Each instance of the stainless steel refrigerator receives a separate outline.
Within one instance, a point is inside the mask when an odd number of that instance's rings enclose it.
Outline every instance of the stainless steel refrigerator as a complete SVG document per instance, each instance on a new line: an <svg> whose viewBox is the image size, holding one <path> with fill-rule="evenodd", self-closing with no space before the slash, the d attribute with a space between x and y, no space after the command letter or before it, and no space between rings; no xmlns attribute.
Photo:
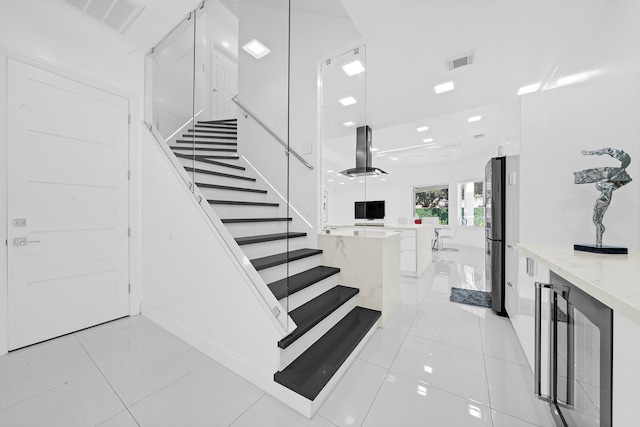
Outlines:
<svg viewBox="0 0 640 427"><path fill-rule="evenodd" d="M506 183L506 157L491 158L485 168L485 195L484 199L485 207L485 276L487 283L491 290L492 302L492 309L501 316L506 316L505 303L505 209L506 201L505 197Z"/></svg>

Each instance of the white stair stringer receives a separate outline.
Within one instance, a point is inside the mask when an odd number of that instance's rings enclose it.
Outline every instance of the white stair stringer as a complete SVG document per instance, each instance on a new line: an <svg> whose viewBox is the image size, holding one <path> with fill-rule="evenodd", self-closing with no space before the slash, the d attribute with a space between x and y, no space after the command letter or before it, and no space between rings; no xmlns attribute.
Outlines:
<svg viewBox="0 0 640 427"><path fill-rule="evenodd" d="M325 318L290 345L284 349L279 348L279 370L283 370L326 333L341 320L352 310L357 306L357 295L355 295L347 301ZM290 307L289 312L292 311Z"/></svg>

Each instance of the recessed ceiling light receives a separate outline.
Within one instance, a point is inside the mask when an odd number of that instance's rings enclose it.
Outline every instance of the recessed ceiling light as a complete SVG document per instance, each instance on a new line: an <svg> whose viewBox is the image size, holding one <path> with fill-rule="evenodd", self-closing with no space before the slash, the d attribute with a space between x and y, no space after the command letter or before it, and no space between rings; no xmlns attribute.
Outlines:
<svg viewBox="0 0 640 427"><path fill-rule="evenodd" d="M423 142L428 143L433 142L433 138L427 138L423 140Z"/></svg>
<svg viewBox="0 0 640 427"><path fill-rule="evenodd" d="M525 86L524 86L518 89L517 95L522 95L532 93L538 91L541 85L541 83L537 83Z"/></svg>
<svg viewBox="0 0 640 427"><path fill-rule="evenodd" d="M243 49L254 57L254 58L259 59L270 53L270 50L259 41L256 39L254 39L249 42L243 46Z"/></svg>
<svg viewBox="0 0 640 427"><path fill-rule="evenodd" d="M386 181L386 178L381 178L381 181Z"/></svg>
<svg viewBox="0 0 640 427"><path fill-rule="evenodd" d="M453 80L448 82L444 83L434 86L434 91L435 89L436 94L439 94L450 91L454 89L454 84Z"/></svg>
<svg viewBox="0 0 640 427"><path fill-rule="evenodd" d="M482 116L478 115L479 116L474 116L467 118L468 122L473 122L480 121L482 118Z"/></svg>
<svg viewBox="0 0 640 427"><path fill-rule="evenodd" d="M333 179L329 179L328 182L334 182L334 180Z"/></svg>
<svg viewBox="0 0 640 427"><path fill-rule="evenodd" d="M344 182L340 182L339 185L344 185L345 183Z"/></svg>
<svg viewBox="0 0 640 427"><path fill-rule="evenodd" d="M371 148L370 151L373 152L377 152L378 150L378 148Z"/></svg>
<svg viewBox="0 0 640 427"><path fill-rule="evenodd" d="M352 121L348 121L343 123L343 126L347 127L351 127L355 125L356 124Z"/></svg>
<svg viewBox="0 0 640 427"><path fill-rule="evenodd" d="M332 173L335 171L333 170L327 170L327 173Z"/></svg>
<svg viewBox="0 0 640 427"><path fill-rule="evenodd" d="M364 183L364 180L360 180L357 182L361 183Z"/></svg>
<svg viewBox="0 0 640 427"><path fill-rule="evenodd" d="M351 77L352 76L359 74L365 71L365 69L361 62L358 60L352 62L347 64L342 67L346 74Z"/></svg>
<svg viewBox="0 0 640 427"><path fill-rule="evenodd" d="M352 177L347 178L350 180L351 180L355 179Z"/></svg>
<svg viewBox="0 0 640 427"><path fill-rule="evenodd" d="M339 102L344 106L346 106L351 105L357 103L356 99L350 96L340 99Z"/></svg>
<svg viewBox="0 0 640 427"><path fill-rule="evenodd" d="M419 132L427 131L429 128L426 126L422 126L424 127L418 127L417 130Z"/></svg>
<svg viewBox="0 0 640 427"><path fill-rule="evenodd" d="M396 161L400 159L396 157L395 157L390 157L389 160L394 161Z"/></svg>

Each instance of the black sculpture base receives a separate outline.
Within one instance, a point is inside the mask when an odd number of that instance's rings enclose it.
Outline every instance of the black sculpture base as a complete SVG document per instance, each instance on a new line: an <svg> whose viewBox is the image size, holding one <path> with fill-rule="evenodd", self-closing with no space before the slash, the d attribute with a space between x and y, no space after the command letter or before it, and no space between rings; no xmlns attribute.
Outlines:
<svg viewBox="0 0 640 427"><path fill-rule="evenodd" d="M580 244L574 244L574 250L594 253L607 254L628 254L628 248L611 246L607 246L603 245L602 247L598 247L594 245Z"/></svg>

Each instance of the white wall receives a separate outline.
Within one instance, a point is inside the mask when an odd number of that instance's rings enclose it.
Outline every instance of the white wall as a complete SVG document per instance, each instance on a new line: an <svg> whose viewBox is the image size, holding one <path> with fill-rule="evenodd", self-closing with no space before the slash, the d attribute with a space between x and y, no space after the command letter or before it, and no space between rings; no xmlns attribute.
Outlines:
<svg viewBox="0 0 640 427"><path fill-rule="evenodd" d="M141 260L141 271L144 298L142 306L142 313L214 358L255 383L271 382L278 365L276 343L285 333L280 333L252 289L253 284L248 279L220 236L216 232L188 189L153 138L143 134L142 148L141 213L141 241L144 249Z"/></svg>
<svg viewBox="0 0 640 427"><path fill-rule="evenodd" d="M88 19L69 12L63 4L44 0L24 0L20 1L4 1L0 3L0 58L2 62L0 69L0 114L0 125L6 118L6 57L10 57L114 93L129 98L131 102L132 124L130 131L130 165L134 177L131 184L132 197L130 197L133 238L131 244L132 313L136 312L140 297L137 276L137 243L135 239L137 223L135 219L136 212L135 195L137 191L136 173L139 121L142 116L143 80L143 55L133 50L132 46L120 40L116 33L100 27ZM0 253L0 304L6 307L6 260L6 246ZM6 224L6 184L2 175L0 197L0 208L2 224ZM6 351L6 319L4 310L0 324L0 354ZM4 153L1 162L6 162L6 134L0 132L0 152ZM0 240L6 240L6 227L2 226ZM1 164L0 169L6 170L6 164Z"/></svg>
<svg viewBox="0 0 640 427"><path fill-rule="evenodd" d="M351 43L360 36L349 20L322 15L315 15L293 11L291 17L291 73L289 82L289 59L287 26L289 21L287 3L271 2L269 7L259 0L241 2L239 46L243 45L254 38L258 38L271 49L271 53L258 60L250 56L244 50L239 50L239 100L285 141L289 140L291 147L305 158L315 169L309 170L293 157L289 157L289 171L283 148L249 119L239 118L239 151L284 195L289 194L290 202L313 227L310 231L309 245L315 245L315 235L319 228L320 159L318 155L318 82L320 62L336 50ZM246 141L254 144L247 148Z"/></svg>
<svg viewBox="0 0 640 427"><path fill-rule="evenodd" d="M399 218L413 218L414 201L411 186L421 186L441 184L448 184L450 197L449 201L450 225L456 229L456 236L452 243L480 248L484 247L484 229L480 227L461 227L455 226L456 216L458 205L456 194L458 182L484 179L484 166L493 153L486 152L486 156L481 156L448 162L428 163L420 165L389 167L385 165L382 169L389 173L383 177L387 180L382 182L380 177L376 178L367 177L365 183L360 184L357 178L342 185L335 182L325 188L329 196L329 205L328 224L334 225L349 224L356 222L354 215L354 201L367 200L385 200L386 214L384 222L388 224L396 224Z"/></svg>
<svg viewBox="0 0 640 427"><path fill-rule="evenodd" d="M603 237L603 245L623 245L632 248L640 247L640 133L640 76L635 72L532 94L522 98L521 175L520 184L520 241L526 243L560 244L595 243L595 227L592 222L593 206L599 193L593 184L574 185L573 172L594 167L606 166L619 167L620 162L608 156L585 156L580 153L584 149L591 150L608 147L622 149L631 155L632 161L627 171L634 181L614 192L611 204L602 222L607 229Z"/></svg>

